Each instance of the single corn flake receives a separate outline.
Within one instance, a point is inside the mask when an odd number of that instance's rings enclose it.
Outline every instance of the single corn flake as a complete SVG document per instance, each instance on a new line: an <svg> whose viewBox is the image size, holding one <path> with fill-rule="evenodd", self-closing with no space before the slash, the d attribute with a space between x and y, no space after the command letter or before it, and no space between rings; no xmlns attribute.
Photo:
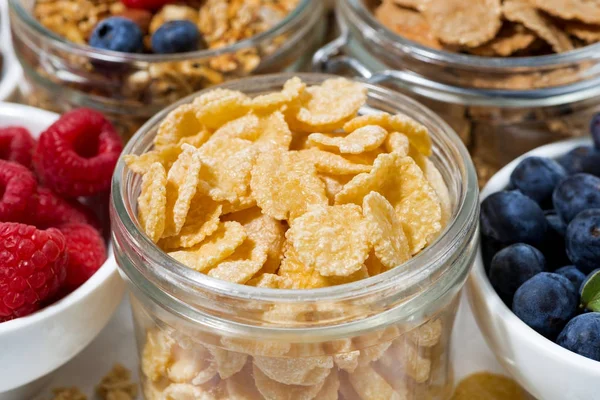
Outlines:
<svg viewBox="0 0 600 400"><path fill-rule="evenodd" d="M182 152L181 146L175 145L170 145L158 150L153 150L140 155L125 155L124 160L129 169L135 173L144 174L149 170L154 163L160 163L167 172Z"/></svg>
<svg viewBox="0 0 600 400"><path fill-rule="evenodd" d="M340 384L337 371L332 370L329 375L326 379L321 389L315 397L315 399L322 400L338 400L338 393Z"/></svg>
<svg viewBox="0 0 600 400"><path fill-rule="evenodd" d="M196 112L196 117L199 122L210 129L216 129L228 122L245 114L250 110L249 105L249 98L241 92L224 89L215 89L195 99L192 105Z"/></svg>
<svg viewBox="0 0 600 400"><path fill-rule="evenodd" d="M352 178L352 175L339 175L337 176L328 174L320 173L319 176L325 184L325 188L327 196L330 201L330 205L333 205L335 201L335 197Z"/></svg>
<svg viewBox="0 0 600 400"><path fill-rule="evenodd" d="M186 220L191 204L191 202L196 193L199 184L200 172L202 165L199 150L190 145L184 144L182 147L183 151L173 165L167 175L166 194L167 192L166 217L165 226L163 237L178 235L182 228Z"/></svg>
<svg viewBox="0 0 600 400"><path fill-rule="evenodd" d="M515 53L528 48L536 41L537 36L519 24L512 24L504 26L498 35L492 40L480 46L468 50L470 53L481 56L499 57L497 56L508 57Z"/></svg>
<svg viewBox="0 0 600 400"><path fill-rule="evenodd" d="M310 400L315 399L317 395L324 385L325 380L313 386L289 385L283 384L270 378L265 374L254 364L253 369L253 374L257 388L264 398L266 400L279 400L283 399L290 400Z"/></svg>
<svg viewBox="0 0 600 400"><path fill-rule="evenodd" d="M149 330L146 336L146 340L142 354L141 367L144 374L150 381L157 381L167 375L167 371L171 363L172 346L176 343L167 334L159 330Z"/></svg>
<svg viewBox="0 0 600 400"><path fill-rule="evenodd" d="M409 138L404 134L397 132L393 132L389 134L389 135L385 143L385 147L388 152L393 152L397 153L397 154L402 157L409 155L410 143Z"/></svg>
<svg viewBox="0 0 600 400"><path fill-rule="evenodd" d="M243 284L250 280L251 278L261 270L263 263L259 261L249 260L238 260L236 261L225 261L209 271L208 275L215 278L234 283Z"/></svg>
<svg viewBox="0 0 600 400"><path fill-rule="evenodd" d="M203 272L213 267L226 258L235 252L235 251L246 239L247 235L242 225L233 221L229 221L221 224L213 234L201 243L188 249L167 253L173 258L187 266L200 272Z"/></svg>
<svg viewBox="0 0 600 400"><path fill-rule="evenodd" d="M574 21L570 21L565 24L565 30L571 35L587 43L591 44L600 41L600 25L585 24L585 23Z"/></svg>
<svg viewBox="0 0 600 400"><path fill-rule="evenodd" d="M157 242L163 234L165 227L167 196L167 192L166 188L167 182L167 176L164 167L159 163L153 163L147 173L143 175L141 187L141 192L138 198L138 214L141 227L146 234L153 242Z"/></svg>
<svg viewBox="0 0 600 400"><path fill-rule="evenodd" d="M276 342L268 340L262 341L230 337L223 337L221 340L223 347L229 350L241 353L252 355L275 357L284 355L289 352L291 345L289 342Z"/></svg>
<svg viewBox="0 0 600 400"><path fill-rule="evenodd" d="M361 400L403 400L403 397L392 388L382 376L369 365L360 366L352 373L348 377L350 383Z"/></svg>
<svg viewBox="0 0 600 400"><path fill-rule="evenodd" d="M331 356L303 357L294 358L278 357L270 357L254 356L254 363L261 371L271 379L283 384L290 385L312 386L323 382L329 374L334 364Z"/></svg>
<svg viewBox="0 0 600 400"><path fill-rule="evenodd" d="M212 141L218 141L221 143L226 143L224 139L243 139L251 141L255 140L259 133L259 126L260 120L258 116L252 113L250 113L229 121L225 123L214 132L210 139Z"/></svg>
<svg viewBox="0 0 600 400"><path fill-rule="evenodd" d="M329 286L329 283L326 277L322 276L315 268L308 267L298 259L297 253L289 243L286 244L286 249L284 258L281 263L278 273L282 278L288 279L291 284L290 289L309 289L320 288Z"/></svg>
<svg viewBox="0 0 600 400"><path fill-rule="evenodd" d="M547 13L565 20L577 20L591 24L600 24L600 5L597 1L579 0L528 0L530 4L532 4L537 8L547 12Z"/></svg>
<svg viewBox="0 0 600 400"><path fill-rule="evenodd" d="M403 338L395 341L392 349L395 353L397 359L402 361L405 372L410 377L417 383L424 383L429 380L431 372L431 360L420 353L418 348L408 341Z"/></svg>
<svg viewBox="0 0 600 400"><path fill-rule="evenodd" d="M315 148L311 148L297 152L301 157L313 163L318 172L334 175L341 175L356 174L370 171L372 166L353 162L352 162L340 155Z"/></svg>
<svg viewBox="0 0 600 400"><path fill-rule="evenodd" d="M433 33L431 27L421 12L410 9L399 7L391 1L387 0L377 7L374 13L376 17L382 24L393 32L405 38L413 41L427 47L437 49L442 49L442 45L438 39Z"/></svg>
<svg viewBox="0 0 600 400"><path fill-rule="evenodd" d="M446 44L476 47L494 38L502 26L500 0L472 0L468 2L461 0L430 0L423 6L423 14L437 38Z"/></svg>
<svg viewBox="0 0 600 400"><path fill-rule="evenodd" d="M448 188L441 173L432 161L426 158L424 161L424 173L427 180L435 191L440 202L442 216L440 225L445 226L448 222L451 216L452 208L451 200Z"/></svg>
<svg viewBox="0 0 600 400"><path fill-rule="evenodd" d="M542 39L546 42L558 53L568 51L574 49L574 46L566 33L556 25L552 19L533 6L531 1L527 0L505 0L502 6L502 11L505 18L509 21L522 24L527 28L534 32Z"/></svg>
<svg viewBox="0 0 600 400"><path fill-rule="evenodd" d="M262 270L263 273L274 273L278 268L283 256L283 247L285 240L285 228L281 222L261 212L260 208L255 207L245 210L225 216L224 221L236 221L242 224L249 238L258 246L263 247L266 251L267 258Z"/></svg>
<svg viewBox="0 0 600 400"><path fill-rule="evenodd" d="M397 114L389 117L389 130L405 134L408 138L412 146L414 146L423 156L430 156L432 152L432 142L427 128L413 119L403 114Z"/></svg>
<svg viewBox="0 0 600 400"><path fill-rule="evenodd" d="M262 399L262 396L256 387L252 373L252 363L247 363L242 370L228 379L221 382L221 385L224 385L223 391L221 399L225 400L258 400Z"/></svg>
<svg viewBox="0 0 600 400"><path fill-rule="evenodd" d="M379 126L375 125L369 125L359 128L345 136L338 134L330 134L314 133L309 135L309 142L323 148L333 148L344 154L358 154L375 149L383 144L388 134L386 130Z"/></svg>
<svg viewBox="0 0 600 400"><path fill-rule="evenodd" d="M298 259L309 267L314 268L323 276L348 276L358 271L362 268L370 250L368 234L368 225L362 214L360 207L352 204L334 206L314 206L306 213L292 222L290 229L286 232L286 236L298 253Z"/></svg>
<svg viewBox="0 0 600 400"><path fill-rule="evenodd" d="M363 198L363 213L370 225L370 240L374 247L375 254L387 270L400 265L409 260L411 256L408 240L403 230L402 224L398 218L394 209L387 199L377 192L372 192Z"/></svg>
<svg viewBox="0 0 600 400"><path fill-rule="evenodd" d="M292 219L303 214L310 205L324 205L328 203L323 182L318 177L314 166L295 152L291 152L280 150L274 150L269 152L264 152L259 155L253 170L250 184L253 196L264 213L278 220Z"/></svg>
<svg viewBox="0 0 600 400"><path fill-rule="evenodd" d="M196 193L192 202L187 216L186 221L178 235L165 238L160 240L159 245L163 250L167 250L192 247L201 242L207 237L213 234L218 229L223 208L221 204L217 203L204 193Z"/></svg>
<svg viewBox="0 0 600 400"><path fill-rule="evenodd" d="M346 133L351 133L358 129L369 125L373 125L380 126L386 128L388 125L390 114L386 113L375 113L371 114L368 114L357 116L348 121L344 124L343 129Z"/></svg>
<svg viewBox="0 0 600 400"><path fill-rule="evenodd" d="M204 126L196 116L196 108L191 104L186 104L178 107L169 113L162 121L159 126L157 134L154 139L155 148L159 149L171 145L175 145L179 144L181 139L195 135L204 130Z"/></svg>
<svg viewBox="0 0 600 400"><path fill-rule="evenodd" d="M186 383L173 383L166 387L163 392L161 398L164 400L217 400L210 392L205 391L205 389Z"/></svg>
<svg viewBox="0 0 600 400"><path fill-rule="evenodd" d="M362 84L343 78L335 78L324 81L320 86L312 86L306 89L307 99L301 106L296 115L296 119L304 130L308 132L323 131L331 131L342 128L345 122L356 115L361 106L366 102L366 89Z"/></svg>
<svg viewBox="0 0 600 400"><path fill-rule="evenodd" d="M245 364L248 358L247 354L233 352L213 346L208 346L207 348L216 363L218 372L221 379L227 379L241 371Z"/></svg>
<svg viewBox="0 0 600 400"><path fill-rule="evenodd" d="M329 352L334 354L333 357L334 363L338 368L347 372L354 372L358 365L358 361L360 356L360 350L353 350L353 344L351 339L347 338L348 339L340 339L326 343L326 348Z"/></svg>
<svg viewBox="0 0 600 400"><path fill-rule="evenodd" d="M171 363L167 371L167 376L172 382L179 383L189 383L204 370L209 367L211 362L209 354L203 346L199 345L195 345L189 348L185 348L177 344L172 345L171 358Z"/></svg>
<svg viewBox="0 0 600 400"><path fill-rule="evenodd" d="M210 381L217 376L218 372L217 371L217 366L216 362L212 361L206 365L206 367L202 370L192 379L191 383L196 386L200 386Z"/></svg>
<svg viewBox="0 0 600 400"><path fill-rule="evenodd" d="M263 273L247 282L247 285L257 287L263 288L278 289L283 288L291 284L291 282L284 282L285 278L281 276L275 274L269 273Z"/></svg>
<svg viewBox="0 0 600 400"><path fill-rule="evenodd" d="M292 133L289 128L284 116L281 112L277 111L260 118L259 125L259 133L255 141L256 145L260 148L261 151L268 151L271 149L277 148L285 150L289 150L292 140Z"/></svg>
<svg viewBox="0 0 600 400"><path fill-rule="evenodd" d="M279 109L299 99L306 87L305 83L301 81L298 77L294 77L285 82L282 92L274 92L263 95L257 96L250 101L250 108L259 112L271 112Z"/></svg>
<svg viewBox="0 0 600 400"><path fill-rule="evenodd" d="M414 329L407 333L408 339L418 347L432 347L438 344L440 341L442 334L443 327L441 319L436 319L429 321L415 329Z"/></svg>
<svg viewBox="0 0 600 400"><path fill-rule="evenodd" d="M530 398L522 388L513 380L505 376L486 372L481 372L470 375L462 380L457 386L451 399L452 400L525 400Z"/></svg>

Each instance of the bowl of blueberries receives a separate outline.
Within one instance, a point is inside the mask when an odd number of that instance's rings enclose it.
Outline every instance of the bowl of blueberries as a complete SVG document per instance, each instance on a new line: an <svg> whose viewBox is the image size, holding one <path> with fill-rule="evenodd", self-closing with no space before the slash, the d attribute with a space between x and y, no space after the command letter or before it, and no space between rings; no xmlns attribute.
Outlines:
<svg viewBox="0 0 600 400"><path fill-rule="evenodd" d="M590 126L592 138L563 141L538 148L513 161L497 173L481 192L481 242L479 254L467 286L469 298L476 320L486 340L500 362L528 392L537 398L546 400L585 399L598 398L600 391L600 113L592 119Z"/></svg>

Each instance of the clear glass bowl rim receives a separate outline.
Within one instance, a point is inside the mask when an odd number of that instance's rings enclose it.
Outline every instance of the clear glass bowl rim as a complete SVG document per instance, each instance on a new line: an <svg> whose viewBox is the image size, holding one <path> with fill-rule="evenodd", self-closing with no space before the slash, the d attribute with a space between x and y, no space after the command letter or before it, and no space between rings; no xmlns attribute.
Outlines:
<svg viewBox="0 0 600 400"><path fill-rule="evenodd" d="M54 47L66 52L103 61L128 63L133 62L158 63L173 61L184 61L192 59L210 58L257 46L263 41L285 33L311 13L311 8L320 7L320 0L301 0L295 9L277 24L264 32L222 48L183 53L165 55L161 54L143 54L125 53L96 49L90 46L73 43L46 28L22 6L21 0L8 0L10 7L23 22L31 29L46 40L50 41Z"/></svg>
<svg viewBox="0 0 600 400"><path fill-rule="evenodd" d="M144 255L148 262L160 267L160 279L169 283L180 282L186 287L191 286L228 298L254 302L300 304L322 301L333 302L342 302L384 291L392 286L400 279L407 282L425 282L430 275L452 257L453 252L464 243L465 233L472 230L473 224L477 224L478 203L478 188L475 170L467 150L458 136L449 126L430 110L410 98L386 88L370 84L365 84L369 90L369 95L393 104L403 102L433 121L441 130L435 134L451 146L462 163L462 176L460 180L460 197L456 202L456 209L451 220L436 241L400 268L396 268L371 278L348 284L319 289L301 290L303 291L260 288L232 283L213 278L193 270L177 262L165 253L140 231L135 220L134 205L123 199L128 196L124 184L132 174L131 170L126 172L123 157L119 159L112 181L111 206L113 216L124 229L130 244L139 249L144 249ZM287 73L264 75L232 81L216 87L236 90L245 84L255 87L268 84L272 91L276 87L281 87L286 80L294 76L298 76L308 83L313 83L337 76L324 74L308 73L301 74ZM138 153L147 149L144 139L170 111L182 104L188 103L200 94L213 89L209 88L185 98L165 109L142 126L126 145L122 154ZM452 274L460 275L464 271L456 270ZM157 270L149 272L155 279ZM143 276L149 271L145 268Z"/></svg>

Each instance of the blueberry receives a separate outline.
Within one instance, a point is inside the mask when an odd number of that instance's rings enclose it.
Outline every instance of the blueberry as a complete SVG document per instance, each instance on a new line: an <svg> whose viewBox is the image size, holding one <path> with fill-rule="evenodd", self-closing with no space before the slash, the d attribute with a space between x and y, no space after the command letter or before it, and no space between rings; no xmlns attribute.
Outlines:
<svg viewBox="0 0 600 400"><path fill-rule="evenodd" d="M491 266L491 262L496 253L503 249L503 248L507 246L490 238L482 235L481 240L482 257L486 273L489 274L489 270Z"/></svg>
<svg viewBox="0 0 600 400"><path fill-rule="evenodd" d="M541 205L546 205L551 204L552 194L554 189L560 180L567 176L567 173L562 166L552 159L540 157L529 157L522 160L517 166L512 173L510 179L512 186Z"/></svg>
<svg viewBox="0 0 600 400"><path fill-rule="evenodd" d="M139 27L132 21L126 18L120 17L111 17L103 20L97 24L93 31L89 40L89 45L96 48L128 53L137 53L143 51L143 34Z"/></svg>
<svg viewBox="0 0 600 400"><path fill-rule="evenodd" d="M518 243L505 248L497 253L492 260L489 275L490 282L502 300L510 307L516 290L525 282L537 274L544 271L546 266L546 262L542 253L534 247L522 243Z"/></svg>
<svg viewBox="0 0 600 400"><path fill-rule="evenodd" d="M553 270L555 269L571 263L566 254L564 234L565 236L566 226L554 210L549 210L545 212L546 219L548 223L548 227L544 244L540 248L540 249L546 257L548 270Z"/></svg>
<svg viewBox="0 0 600 400"><path fill-rule="evenodd" d="M567 322L576 314L579 302L579 297L577 291L571 282L563 276L553 273L543 272L536 275L527 281L516 291L513 301L512 310L520 319L533 329L547 338L554 339L561 331Z"/></svg>
<svg viewBox="0 0 600 400"><path fill-rule="evenodd" d="M568 174L583 173L588 173L596 176L600 176L600 151L591 146L579 146L557 159L558 163L566 170Z"/></svg>
<svg viewBox="0 0 600 400"><path fill-rule="evenodd" d="M600 113L596 113L592 118L590 124L590 132L596 149L600 149Z"/></svg>
<svg viewBox="0 0 600 400"><path fill-rule="evenodd" d="M481 223L481 230L483 235L505 245L516 243L526 243L537 247L543 243L547 228L547 221L541 208L537 203L518 191L502 191L493 194L488 197L482 202L480 219Z"/></svg>
<svg viewBox="0 0 600 400"><path fill-rule="evenodd" d="M566 248L567 254L572 263L576 265L583 273L588 274L600 265L600 209L596 208L583 211L576 216L568 226L566 234Z"/></svg>
<svg viewBox="0 0 600 400"><path fill-rule="evenodd" d="M580 288L585 280L587 276L577 268L571 265L572 266L565 266L560 268L555 271L555 273L561 275L565 277L571 281L575 288Z"/></svg>
<svg viewBox="0 0 600 400"><path fill-rule="evenodd" d="M573 352L596 361L600 361L600 313L596 312L585 313L572 319L565 327L558 337L557 344Z"/></svg>
<svg viewBox="0 0 600 400"><path fill-rule="evenodd" d="M600 208L600 178L594 176L589 174L580 173L569 177L560 182L553 193L553 200L554 206L558 214L564 222L568 224L573 218L582 211L593 208Z"/></svg>
<svg viewBox="0 0 600 400"><path fill-rule="evenodd" d="M164 54L181 53L193 51L197 50L201 47L205 48L206 46L202 39L197 26L189 20L174 20L165 23L153 34L151 40L152 50L156 53Z"/></svg>

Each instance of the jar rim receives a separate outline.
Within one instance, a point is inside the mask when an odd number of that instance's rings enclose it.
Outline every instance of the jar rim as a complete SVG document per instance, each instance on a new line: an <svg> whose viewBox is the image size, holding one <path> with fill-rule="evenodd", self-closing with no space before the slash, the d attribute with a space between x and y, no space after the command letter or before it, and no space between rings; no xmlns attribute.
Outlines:
<svg viewBox="0 0 600 400"><path fill-rule="evenodd" d="M299 0L299 4L279 22L267 30L251 37L221 48L200 50L192 52L169 54L148 54L126 53L108 50L97 49L90 46L74 43L46 28L29 12L23 7L20 0L8 0L10 7L21 20L45 39L50 41L56 48L76 55L88 57L100 61L119 63L139 62L150 63L155 63L179 61L185 61L190 59L211 58L257 46L264 40L284 33L289 30L293 24L301 21L311 10L310 4L314 3L318 8L320 2L311 0Z"/></svg>
<svg viewBox="0 0 600 400"><path fill-rule="evenodd" d="M448 63L453 66L499 70L511 68L522 68L526 69L537 68L549 68L593 58L600 50L600 42L562 53L538 56L518 57L485 57L451 52L446 50L439 50L431 48L405 38L397 34L381 24L366 7L363 0L338 0L339 3L344 2L364 21L368 22L369 27L373 29L387 41L398 44L409 49L416 58Z"/></svg>
<svg viewBox="0 0 600 400"><path fill-rule="evenodd" d="M452 149L453 161L462 163L459 169L462 176L458 183L460 198L456 199L456 206L452 218L434 242L403 265L376 276L348 284L317 289L293 290L262 288L228 282L214 278L185 266L170 257L150 240L139 228L136 222L135 205L127 200L127 183L133 173L127 170L122 156L119 160L112 180L111 208L113 219L119 225L115 230L123 228L134 247L144 249L144 257L151 263L160 267L160 271L152 271L153 277L160 273L162 279L170 283L178 282L180 291L187 287L205 290L213 294L243 301L285 304L302 304L320 302L344 302L371 296L375 293L383 293L397 286L400 280L407 285L427 282L433 271L438 271L464 243L469 232L473 232L479 205L477 177L467 150L456 133L440 118L430 110L406 96L383 87L365 83L370 96L395 104L403 103L433 122L440 130L434 138ZM337 77L333 75L310 73L281 73L247 78L229 82L217 87L238 90L246 83L254 87L282 87L286 80L295 76L310 84ZM138 130L125 147L122 154L139 154L149 148L148 133L172 110L180 105L191 102L196 96L212 89L208 88L181 100L156 115ZM468 271L468 265L450 272L458 276Z"/></svg>

